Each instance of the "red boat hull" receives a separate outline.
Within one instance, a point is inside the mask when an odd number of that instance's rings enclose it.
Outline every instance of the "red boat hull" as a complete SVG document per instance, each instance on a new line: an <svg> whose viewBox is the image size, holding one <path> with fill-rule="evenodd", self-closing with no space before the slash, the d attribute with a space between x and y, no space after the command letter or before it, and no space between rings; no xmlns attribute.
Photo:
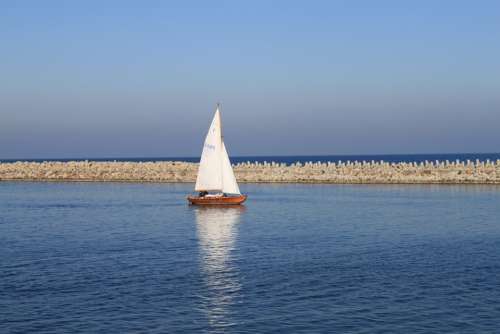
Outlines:
<svg viewBox="0 0 500 334"><path fill-rule="evenodd" d="M210 197L206 197L188 196L187 198L191 205L238 205L243 203L247 199L247 195L241 195L239 196L232 196Z"/></svg>

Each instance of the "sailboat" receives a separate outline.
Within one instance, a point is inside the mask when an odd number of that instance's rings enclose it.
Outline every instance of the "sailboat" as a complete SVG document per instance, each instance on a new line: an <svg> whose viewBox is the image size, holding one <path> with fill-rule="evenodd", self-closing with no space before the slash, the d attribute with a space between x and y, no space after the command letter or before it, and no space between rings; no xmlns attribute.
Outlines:
<svg viewBox="0 0 500 334"><path fill-rule="evenodd" d="M188 196L187 198L190 204L201 205L237 205L242 203L247 199L247 195L242 195L239 189L229 158L223 139L220 113L219 108L221 107L217 104L215 114L206 136L200 161L195 187L195 191L200 193L198 196Z"/></svg>

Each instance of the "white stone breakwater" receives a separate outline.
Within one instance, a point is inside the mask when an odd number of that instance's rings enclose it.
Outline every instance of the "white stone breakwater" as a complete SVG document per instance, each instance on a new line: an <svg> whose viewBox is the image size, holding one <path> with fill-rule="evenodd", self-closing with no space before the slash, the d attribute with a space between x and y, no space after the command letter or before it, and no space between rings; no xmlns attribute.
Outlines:
<svg viewBox="0 0 500 334"><path fill-rule="evenodd" d="M255 162L238 163L233 166L238 182L287 183L326 183L349 184L500 184L500 159L495 161L428 161L420 163L390 163L381 161L323 162L296 163L288 165L282 163L268 162L259 163ZM97 162L93 161L45 162L20 162L0 163L0 181L16 180L33 181L94 181L139 182L195 182L198 167L198 163L164 161L160 162Z"/></svg>

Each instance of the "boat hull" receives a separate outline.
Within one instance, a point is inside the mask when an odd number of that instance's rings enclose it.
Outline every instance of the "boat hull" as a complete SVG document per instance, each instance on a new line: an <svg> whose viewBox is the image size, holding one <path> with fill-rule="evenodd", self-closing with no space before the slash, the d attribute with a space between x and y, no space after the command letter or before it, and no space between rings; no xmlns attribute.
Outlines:
<svg viewBox="0 0 500 334"><path fill-rule="evenodd" d="M210 197L206 197L188 196L187 198L190 204L195 205L239 205L243 203L247 199L247 195L241 195L237 196L232 196Z"/></svg>

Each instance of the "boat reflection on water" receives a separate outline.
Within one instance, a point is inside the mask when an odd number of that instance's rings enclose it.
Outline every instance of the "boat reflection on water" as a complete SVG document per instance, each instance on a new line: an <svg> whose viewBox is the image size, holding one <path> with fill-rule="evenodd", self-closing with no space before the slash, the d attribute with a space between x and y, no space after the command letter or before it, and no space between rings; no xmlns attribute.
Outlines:
<svg viewBox="0 0 500 334"><path fill-rule="evenodd" d="M206 293L203 294L206 299L202 306L212 327L222 329L232 325L230 308L240 297L241 286L239 279L239 274L234 253L240 219L240 217L245 210L245 206L235 206L233 207L196 207L195 210L198 238L200 250L200 257L201 269L207 288Z"/></svg>

